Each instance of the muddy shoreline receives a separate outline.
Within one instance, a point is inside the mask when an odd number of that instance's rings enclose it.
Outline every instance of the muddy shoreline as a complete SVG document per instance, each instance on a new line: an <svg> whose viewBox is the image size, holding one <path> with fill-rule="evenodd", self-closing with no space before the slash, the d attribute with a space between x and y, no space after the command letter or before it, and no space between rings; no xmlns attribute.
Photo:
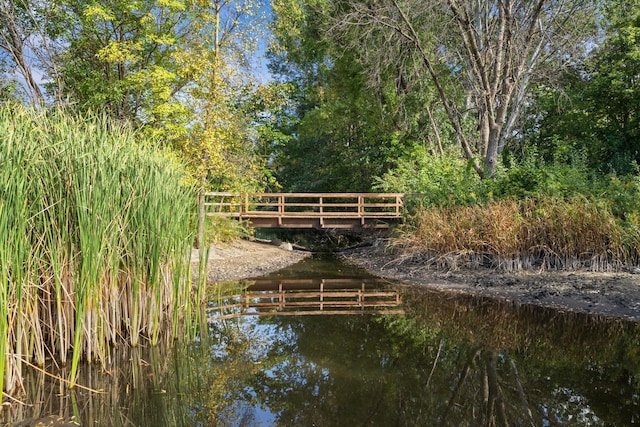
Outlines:
<svg viewBox="0 0 640 427"><path fill-rule="evenodd" d="M599 315L616 317L640 321L640 274L618 272L614 273L597 273L585 271L523 271L506 273L490 269L474 269L438 270L413 261L408 257L390 250L384 239L377 239L376 244L341 251L341 256L346 260L364 268L374 275L446 292L456 292L501 299L520 304L528 304ZM240 240L235 242L212 245L209 255L207 283L213 283L261 276L296 263L311 255L310 252L291 250L264 242ZM192 257L195 275L197 271L198 252L194 251Z"/></svg>
<svg viewBox="0 0 640 427"><path fill-rule="evenodd" d="M432 268L420 263L412 262L410 258L389 249L388 245L382 242L370 246L351 249L343 252L342 256L348 261L363 267L374 275L448 292L459 292L502 299L521 304L530 304L592 314L624 318L636 321L640 320L640 274L624 273L597 273L585 271L543 271L502 272L490 269L460 269L445 271Z"/></svg>
<svg viewBox="0 0 640 427"><path fill-rule="evenodd" d="M265 275L281 269L300 261L305 258L311 256L311 252L295 251L286 245L277 245L273 243L244 240L238 240L227 243L218 243L211 246L209 252L207 279L208 284L227 281L243 279ZM194 249L191 258L194 277L197 277L197 273L199 256L198 251Z"/></svg>

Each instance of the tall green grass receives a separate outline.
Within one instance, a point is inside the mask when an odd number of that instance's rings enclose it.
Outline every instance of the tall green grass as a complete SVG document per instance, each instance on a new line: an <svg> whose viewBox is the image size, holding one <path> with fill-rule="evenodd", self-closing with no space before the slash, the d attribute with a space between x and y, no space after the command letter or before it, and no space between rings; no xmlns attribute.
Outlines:
<svg viewBox="0 0 640 427"><path fill-rule="evenodd" d="M199 289L193 291L190 275L190 251L196 228L196 192L188 184L182 165L167 152L159 151L141 139L138 133L104 118L91 116L73 117L62 112L32 112L18 105L0 104L0 279L4 285L0 289L0 355L0 374L3 390L10 392L19 389L23 360L43 366L46 357L53 357L63 364L71 363L69 382L76 383L79 361L106 364L109 346L123 341L135 346L144 341L155 343L161 333L178 334L204 293Z"/></svg>

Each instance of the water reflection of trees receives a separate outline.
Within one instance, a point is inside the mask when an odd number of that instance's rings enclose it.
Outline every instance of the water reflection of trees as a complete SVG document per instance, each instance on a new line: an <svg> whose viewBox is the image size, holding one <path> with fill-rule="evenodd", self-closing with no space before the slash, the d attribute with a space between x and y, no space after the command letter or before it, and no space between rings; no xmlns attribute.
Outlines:
<svg viewBox="0 0 640 427"><path fill-rule="evenodd" d="M433 363L446 365L436 372L452 372L450 397L439 421L447 425L472 421L471 425L557 425L568 423L583 425L627 425L638 416L638 383L639 365L638 350L639 328L637 323L567 311L542 308L500 300L412 288L407 291L404 299L406 306L421 327L438 336L441 344L460 356L453 365L442 356Z"/></svg>
<svg viewBox="0 0 640 427"><path fill-rule="evenodd" d="M260 391L259 398L267 402L278 415L278 425L299 425L336 426L337 419L341 425L404 425L406 420L396 408L403 402L402 390L406 388L419 388L419 375L411 375L424 361L424 353L397 351L415 346L411 337L403 334L388 334L383 323L375 322L367 316L296 318L275 318L271 320L277 325L279 333L296 337L292 340L282 341L270 349L267 358L272 365L255 378L252 387ZM273 363L281 353L288 354L286 361ZM408 375L397 375L401 371L405 371Z"/></svg>
<svg viewBox="0 0 640 427"><path fill-rule="evenodd" d="M582 361L586 358L598 357L608 359L611 351L616 352L620 341L630 337L627 333L638 331L638 324L618 318L612 318L569 311L519 304L512 301L411 287L402 294L408 314L417 317L423 327L437 330L449 337L473 343L478 343L491 348L531 353L542 352L546 354L559 352L565 360L570 355L573 361Z"/></svg>
<svg viewBox="0 0 640 427"><path fill-rule="evenodd" d="M260 424L263 408L269 408L268 423L282 426L389 425L495 426L510 425L628 425L639 417L640 334L635 323L518 305L508 302L409 288L404 296L406 316L315 316L240 319L204 324L197 341L189 344L168 342L163 346L113 353L111 371L89 371L82 383L105 392L93 395L81 389L70 391L44 375L36 373L25 386L29 402L40 402L33 406L15 406L11 410L22 411L18 418L39 418L51 414L79 420L84 425L244 426ZM54 383L50 388L38 387L43 383Z"/></svg>
<svg viewBox="0 0 640 427"><path fill-rule="evenodd" d="M277 414L278 425L334 425L337 418L346 425L565 425L627 425L638 416L638 325L629 322L524 306L509 303L442 293L409 292L405 297L406 307L414 316L377 318L355 316L347 318L330 317L309 319L275 318L271 320L286 339L275 341L265 356L265 365L247 385L256 392L256 398Z"/></svg>

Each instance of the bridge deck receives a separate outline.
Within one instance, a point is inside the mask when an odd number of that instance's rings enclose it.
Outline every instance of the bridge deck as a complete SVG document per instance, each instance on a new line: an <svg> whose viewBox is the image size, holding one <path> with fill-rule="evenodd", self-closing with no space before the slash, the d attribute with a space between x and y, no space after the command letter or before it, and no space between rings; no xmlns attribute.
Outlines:
<svg viewBox="0 0 640 427"><path fill-rule="evenodd" d="M252 227L259 228L343 228L350 229L373 228L388 228L390 222L398 220L402 217L403 195L394 193L251 193L243 194L214 192L201 194L201 213L208 216L225 216L248 222Z"/></svg>

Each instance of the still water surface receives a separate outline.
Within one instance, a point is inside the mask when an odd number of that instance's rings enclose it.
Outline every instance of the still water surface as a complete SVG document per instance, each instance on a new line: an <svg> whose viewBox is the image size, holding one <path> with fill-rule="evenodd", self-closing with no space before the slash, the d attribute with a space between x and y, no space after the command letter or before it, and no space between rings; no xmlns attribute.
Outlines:
<svg viewBox="0 0 640 427"><path fill-rule="evenodd" d="M242 316L204 322L196 342L115 352L111 371L89 370L83 380L88 387L105 391L101 395L80 389L71 392L49 377L33 373L26 385L30 406L13 407L10 416L24 425L35 425L37 418L52 416L75 420L85 426L454 426L466 425L577 426L627 426L640 422L640 327L636 323L470 297L390 283L375 285L401 292L405 314L381 315L372 314L283 316ZM331 258L312 258L271 276L276 284L284 279L355 279L369 283L367 273ZM225 300L214 291L208 319L215 318L213 306ZM230 285L231 293L251 282Z"/></svg>

